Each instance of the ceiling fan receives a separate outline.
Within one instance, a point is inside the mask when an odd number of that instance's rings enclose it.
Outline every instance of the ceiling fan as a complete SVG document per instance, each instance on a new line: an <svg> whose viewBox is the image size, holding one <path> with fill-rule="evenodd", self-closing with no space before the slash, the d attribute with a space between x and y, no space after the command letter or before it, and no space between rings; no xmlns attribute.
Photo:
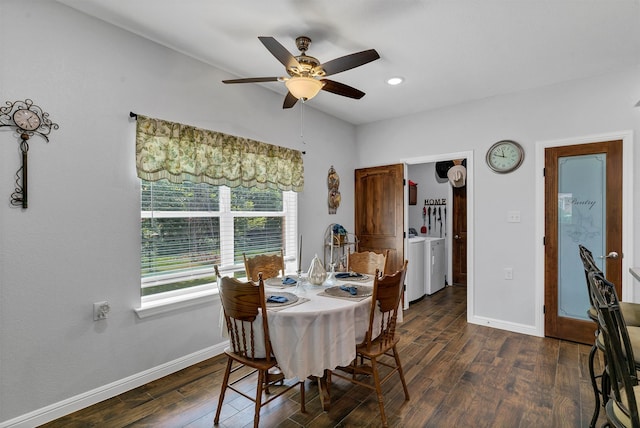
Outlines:
<svg viewBox="0 0 640 428"><path fill-rule="evenodd" d="M373 49L363 51L340 57L321 64L316 58L306 55L311 39L305 36L296 37L296 45L301 54L295 57L273 37L258 37L271 54L285 66L288 77L263 77L223 80L224 84L243 83L256 83L277 81L284 82L288 90L283 106L284 109L293 107L299 99L305 101L314 97L321 89L335 94L356 99L362 98L366 93L342 83L324 78L365 64L380 58L379 54Z"/></svg>

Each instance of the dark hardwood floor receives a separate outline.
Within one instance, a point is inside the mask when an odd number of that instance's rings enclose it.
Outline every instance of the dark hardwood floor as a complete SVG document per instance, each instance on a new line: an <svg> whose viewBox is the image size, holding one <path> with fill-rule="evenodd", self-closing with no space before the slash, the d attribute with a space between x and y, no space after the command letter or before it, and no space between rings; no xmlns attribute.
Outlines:
<svg viewBox="0 0 640 428"><path fill-rule="evenodd" d="M390 427L572 427L587 427L591 418L594 402L587 366L589 346L554 339L533 337L466 323L466 288L451 286L410 306L400 327L402 338L399 348L411 399L405 403L401 386L393 378L384 385L386 411ZM193 428L212 427L225 360L219 356L62 418L44 425L49 428L100 427L184 427ZM330 411L325 413L321 409L316 384L306 381L306 414L299 413L299 392L295 389L262 408L260 425L266 427L380 427L377 399L371 391L335 378L331 388L332 404ZM237 427L252 426L253 404L236 393L228 392L219 427ZM598 426L606 421L601 410ZM256 380L247 384L247 388L252 391Z"/></svg>

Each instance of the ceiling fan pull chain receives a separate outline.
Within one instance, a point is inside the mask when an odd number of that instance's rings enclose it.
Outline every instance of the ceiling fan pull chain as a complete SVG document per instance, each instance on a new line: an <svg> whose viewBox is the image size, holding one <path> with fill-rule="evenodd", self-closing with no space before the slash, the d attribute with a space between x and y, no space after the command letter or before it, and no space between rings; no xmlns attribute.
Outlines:
<svg viewBox="0 0 640 428"><path fill-rule="evenodd" d="M304 106L305 104L303 99L301 105L301 114L300 119L301 117L300 128L300 134L301 140L303 145L306 145L306 142L304 140L304 115Z"/></svg>

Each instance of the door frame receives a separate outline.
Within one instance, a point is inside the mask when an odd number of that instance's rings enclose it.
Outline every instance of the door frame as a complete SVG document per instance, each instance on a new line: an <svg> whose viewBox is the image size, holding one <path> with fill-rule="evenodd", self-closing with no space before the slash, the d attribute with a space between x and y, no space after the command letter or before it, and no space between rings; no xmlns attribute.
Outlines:
<svg viewBox="0 0 640 428"><path fill-rule="evenodd" d="M474 186L475 182L474 177L474 151L462 151L433 155L400 159L400 162L404 163L404 172L405 180L408 180L407 171L409 165L430 163L466 158L466 175L467 197L466 201L467 209L467 321L470 322L475 319L474 290L475 292L474 281L475 277L474 260ZM447 221L447 238L450 242L446 242L447 250L447 278L451 278L451 263L452 257L451 232L452 222ZM408 216L408 184L405 188L405 199L404 222L406 231L409 223ZM405 254L408 254L408 235L404 240L404 247ZM452 189L449 189L448 199L452 200Z"/></svg>
<svg viewBox="0 0 640 428"><path fill-rule="evenodd" d="M623 240L622 245L622 301L634 301L634 288L633 279L629 271L634 259L633 252L633 239L634 235L633 226L633 131L628 130L603 134L599 134L556 140L537 141L535 146L536 152L535 167L536 175L536 220L535 229L537 245L535 267L536 300L535 305L535 328L538 336L544 337L545 328L544 324L545 260L544 246L543 242L545 230L545 182L543 171L545 164L545 149L549 147L568 146L614 140L623 140L623 183L622 196L623 200L622 217Z"/></svg>

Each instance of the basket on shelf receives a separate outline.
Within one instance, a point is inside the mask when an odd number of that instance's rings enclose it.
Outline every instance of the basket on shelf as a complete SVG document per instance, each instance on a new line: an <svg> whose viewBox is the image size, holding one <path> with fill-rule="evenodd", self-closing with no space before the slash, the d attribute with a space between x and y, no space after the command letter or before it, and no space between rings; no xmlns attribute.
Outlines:
<svg viewBox="0 0 640 428"><path fill-rule="evenodd" d="M358 252L358 239L355 234L348 232L341 224L332 223L326 228L324 239L324 251L323 258L326 271L331 269L331 264L334 264L335 271L339 271L344 270L347 263L347 256L349 252Z"/></svg>
<svg viewBox="0 0 640 428"><path fill-rule="evenodd" d="M339 224L334 224L330 226L330 227L333 233L333 238L337 244L338 245L344 245L347 241L347 232L345 228L341 225Z"/></svg>

